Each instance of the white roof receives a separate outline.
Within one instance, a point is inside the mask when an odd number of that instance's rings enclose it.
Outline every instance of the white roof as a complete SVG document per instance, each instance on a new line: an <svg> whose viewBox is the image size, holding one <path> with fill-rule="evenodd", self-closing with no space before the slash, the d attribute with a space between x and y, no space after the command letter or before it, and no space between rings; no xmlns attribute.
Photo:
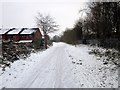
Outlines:
<svg viewBox="0 0 120 90"><path fill-rule="evenodd" d="M21 40L17 43L27 43L32 42L32 40Z"/></svg>
<svg viewBox="0 0 120 90"><path fill-rule="evenodd" d="M42 35L44 35L44 33L42 29L40 27L39 29Z"/></svg>
<svg viewBox="0 0 120 90"><path fill-rule="evenodd" d="M14 29L10 31L6 34L17 34L23 29Z"/></svg>
<svg viewBox="0 0 120 90"><path fill-rule="evenodd" d="M37 30L29 29L25 29L19 34L31 34Z"/></svg>
<svg viewBox="0 0 120 90"><path fill-rule="evenodd" d="M0 34L4 34L11 29L0 29Z"/></svg>

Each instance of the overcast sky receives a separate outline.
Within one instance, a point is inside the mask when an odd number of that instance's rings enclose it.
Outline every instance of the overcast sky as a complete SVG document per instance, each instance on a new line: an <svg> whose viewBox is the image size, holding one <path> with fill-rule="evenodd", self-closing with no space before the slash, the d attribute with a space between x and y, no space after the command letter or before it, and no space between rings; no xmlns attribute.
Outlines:
<svg viewBox="0 0 120 90"><path fill-rule="evenodd" d="M77 12L81 9L85 8L85 0L81 1L83 0L28 0L30 1L26 0L4 0L4 3L2 0L0 3L0 26L4 25L3 26L4 28L19 27L35 27L36 25L35 21L35 17L36 17L38 12L45 14L50 14L51 18L52 16L54 20L59 26L60 24L60 32L61 32L67 28L71 28L74 24L76 20L80 17L80 14Z"/></svg>

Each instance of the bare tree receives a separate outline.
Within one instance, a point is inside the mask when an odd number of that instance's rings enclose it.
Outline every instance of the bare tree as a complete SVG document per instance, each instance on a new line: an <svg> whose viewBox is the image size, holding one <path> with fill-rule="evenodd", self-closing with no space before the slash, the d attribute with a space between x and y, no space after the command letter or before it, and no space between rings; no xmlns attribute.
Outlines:
<svg viewBox="0 0 120 90"><path fill-rule="evenodd" d="M51 33L58 30L58 25L56 25L56 24L53 20L53 19L50 15L46 15L46 16L40 13L38 13L38 16L36 18L36 22L37 26L43 30L44 34L45 35L49 33Z"/></svg>
<svg viewBox="0 0 120 90"><path fill-rule="evenodd" d="M58 25L56 25L56 24L53 20L53 19L50 15L46 15L46 16L40 13L38 13L38 16L34 19L36 19L36 23L39 29L40 27L42 31L43 31L45 40L45 47L47 50L47 41L48 33L52 33L53 32L58 31Z"/></svg>

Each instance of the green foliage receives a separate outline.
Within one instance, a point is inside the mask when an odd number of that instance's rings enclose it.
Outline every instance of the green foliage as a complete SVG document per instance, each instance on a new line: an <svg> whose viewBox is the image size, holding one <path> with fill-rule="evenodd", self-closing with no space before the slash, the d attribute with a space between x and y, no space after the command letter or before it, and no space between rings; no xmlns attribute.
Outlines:
<svg viewBox="0 0 120 90"><path fill-rule="evenodd" d="M40 49L43 44L42 40L40 39L36 39L38 40L33 41L33 45L34 49Z"/></svg>

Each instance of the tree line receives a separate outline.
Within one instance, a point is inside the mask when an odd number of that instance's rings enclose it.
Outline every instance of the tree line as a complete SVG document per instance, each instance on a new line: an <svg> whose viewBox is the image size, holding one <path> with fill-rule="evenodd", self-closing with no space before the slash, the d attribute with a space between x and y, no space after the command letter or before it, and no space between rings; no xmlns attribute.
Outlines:
<svg viewBox="0 0 120 90"><path fill-rule="evenodd" d="M76 44L80 42L82 40L83 42L81 43L90 43L86 41L88 41L92 39L98 40L100 43L99 45L107 48L115 48L120 50L120 6L119 2L92 2L88 3L88 8L82 11L86 12L86 17L83 19L81 18L77 21L72 29L68 29L63 33L62 37L61 37L63 41L72 44Z"/></svg>

